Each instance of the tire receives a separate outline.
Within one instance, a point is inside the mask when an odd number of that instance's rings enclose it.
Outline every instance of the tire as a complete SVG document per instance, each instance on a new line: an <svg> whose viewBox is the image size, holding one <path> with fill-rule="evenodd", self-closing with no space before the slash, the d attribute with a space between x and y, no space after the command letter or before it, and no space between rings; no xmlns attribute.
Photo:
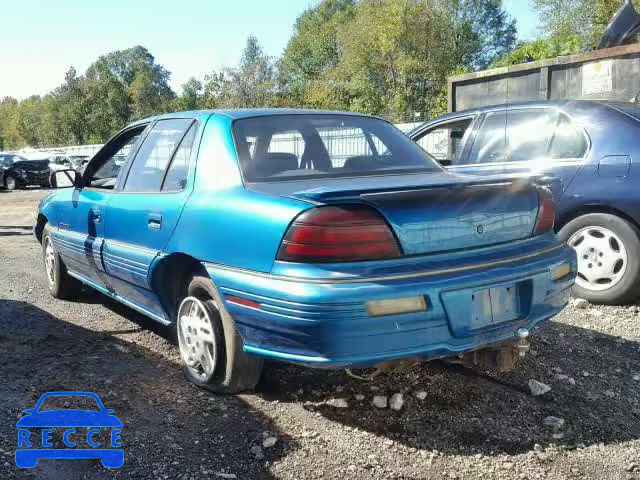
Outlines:
<svg viewBox="0 0 640 480"><path fill-rule="evenodd" d="M214 285L208 277L196 275L190 279L187 289L187 296L183 299L178 308L176 323L176 330L185 375L188 380L200 387L218 393L230 394L253 389L259 380L263 364L261 359L243 352L243 342Z"/></svg>
<svg viewBox="0 0 640 480"><path fill-rule="evenodd" d="M17 184L17 180L11 175L9 175L5 177L4 181L5 189L9 191L12 191L16 189L18 185Z"/></svg>
<svg viewBox="0 0 640 480"><path fill-rule="evenodd" d="M579 217L569 222L558 232L558 236L575 248L578 255L578 275L573 290L574 296L586 299L593 303L612 304L624 304L635 300L640 293L640 232L633 224L615 215L600 213L594 213Z"/></svg>
<svg viewBox="0 0 640 480"><path fill-rule="evenodd" d="M48 222L43 229L42 242L42 247L43 261L45 268L45 274L50 293L54 298L68 300L76 297L80 292L82 283L69 275L65 266L59 255L55 250L51 236L51 228Z"/></svg>

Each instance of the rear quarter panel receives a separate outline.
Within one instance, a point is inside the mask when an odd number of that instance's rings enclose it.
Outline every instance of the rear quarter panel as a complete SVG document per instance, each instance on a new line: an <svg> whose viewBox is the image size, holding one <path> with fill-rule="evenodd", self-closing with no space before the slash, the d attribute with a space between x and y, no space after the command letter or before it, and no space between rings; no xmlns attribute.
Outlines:
<svg viewBox="0 0 640 480"><path fill-rule="evenodd" d="M559 226L561 226L583 209L615 209L625 214L636 222L640 222L640 122L626 115L607 107L589 110L581 109L572 114L577 123L584 127L591 139L592 149L588 159L581 167L567 188L558 206ZM607 174L598 167L604 158L613 156L628 157L629 167L625 174L610 170L614 174Z"/></svg>
<svg viewBox="0 0 640 480"><path fill-rule="evenodd" d="M292 220L302 211L313 206L308 202L247 190L242 183L231 130L232 119L222 114L217 114L210 117L203 135L196 166L196 178L194 191L187 201L180 220L166 249L166 253L180 252L188 254L201 261L265 272L271 271L282 237Z"/></svg>

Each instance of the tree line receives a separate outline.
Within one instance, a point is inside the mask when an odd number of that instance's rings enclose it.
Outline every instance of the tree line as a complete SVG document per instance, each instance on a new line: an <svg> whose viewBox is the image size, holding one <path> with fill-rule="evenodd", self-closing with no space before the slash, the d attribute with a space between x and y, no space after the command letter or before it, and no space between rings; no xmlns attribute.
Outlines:
<svg viewBox="0 0 640 480"><path fill-rule="evenodd" d="M27 146L40 147L103 142L131 120L169 111L209 108L287 107L347 110L383 116L393 121L424 120L446 111L446 78L453 74L584 50L592 48L614 10L611 0L532 0L544 19L540 38L532 42L517 42L517 24L506 12L501 0L322 0L298 17L285 50L279 59L266 55L255 36L250 36L238 64L211 72L201 81L191 77L177 94L170 88L170 74L145 47L139 46L101 56L82 74L70 67L61 86L46 95L29 97L21 101L8 97L0 100L0 151Z"/></svg>
<svg viewBox="0 0 640 480"><path fill-rule="evenodd" d="M505 66L564 55L570 55L592 50L596 48L607 26L624 1L621 0L531 0L541 19L541 35L534 40L518 43L513 51L499 58L494 62L493 66ZM640 5L640 0L632 0L636 10Z"/></svg>

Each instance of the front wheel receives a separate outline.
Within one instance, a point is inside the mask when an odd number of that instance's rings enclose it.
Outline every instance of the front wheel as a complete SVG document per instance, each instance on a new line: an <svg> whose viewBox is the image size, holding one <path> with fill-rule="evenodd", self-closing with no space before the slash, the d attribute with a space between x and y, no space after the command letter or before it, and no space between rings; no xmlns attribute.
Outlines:
<svg viewBox="0 0 640 480"><path fill-rule="evenodd" d="M6 176L4 181L5 185L5 187L8 191L12 191L16 189L17 187L17 182L16 180L13 176L10 175Z"/></svg>
<svg viewBox="0 0 640 480"><path fill-rule="evenodd" d="M194 276L189 283L187 295L179 305L177 317L177 336L185 374L190 381L199 386L218 393L234 393L254 388L260 377L263 361L246 353L242 349L243 342L235 327L233 320L226 311L220 297L209 278L201 276Z"/></svg>
<svg viewBox="0 0 640 480"><path fill-rule="evenodd" d="M613 304L626 303L635 300L640 292L640 233L636 227L624 219L611 214L595 213L578 217L567 224L558 232L558 236L576 250L578 261L578 272L574 289L574 295L596 303Z"/></svg>

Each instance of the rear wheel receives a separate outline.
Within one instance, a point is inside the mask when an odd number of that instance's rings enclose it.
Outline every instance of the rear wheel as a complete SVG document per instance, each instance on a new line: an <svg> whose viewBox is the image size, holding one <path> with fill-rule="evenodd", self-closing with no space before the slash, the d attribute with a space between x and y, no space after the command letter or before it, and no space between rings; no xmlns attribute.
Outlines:
<svg viewBox="0 0 640 480"><path fill-rule="evenodd" d="M262 360L244 352L242 348L242 340L237 331L233 321L225 309L221 299L210 279L202 276L194 276L189 283L187 294L178 308L177 321L177 336L185 374L190 381L199 386L218 393L234 393L254 388L259 379L262 368Z"/></svg>
<svg viewBox="0 0 640 480"><path fill-rule="evenodd" d="M11 175L7 175L4 180L5 188L10 191L16 190L17 186L17 182L15 178Z"/></svg>
<svg viewBox="0 0 640 480"><path fill-rule="evenodd" d="M81 289L81 282L69 275L66 268L59 255L56 251L52 241L50 225L47 223L43 229L42 242L42 248L46 277L50 293L57 299L70 299L76 297L79 293Z"/></svg>
<svg viewBox="0 0 640 480"><path fill-rule="evenodd" d="M596 213L585 215L572 220L559 231L558 235L577 251L578 263L578 273L574 289L574 295L596 303L616 304L629 302L637 298L640 292L640 233L636 227L622 218L609 214Z"/></svg>

